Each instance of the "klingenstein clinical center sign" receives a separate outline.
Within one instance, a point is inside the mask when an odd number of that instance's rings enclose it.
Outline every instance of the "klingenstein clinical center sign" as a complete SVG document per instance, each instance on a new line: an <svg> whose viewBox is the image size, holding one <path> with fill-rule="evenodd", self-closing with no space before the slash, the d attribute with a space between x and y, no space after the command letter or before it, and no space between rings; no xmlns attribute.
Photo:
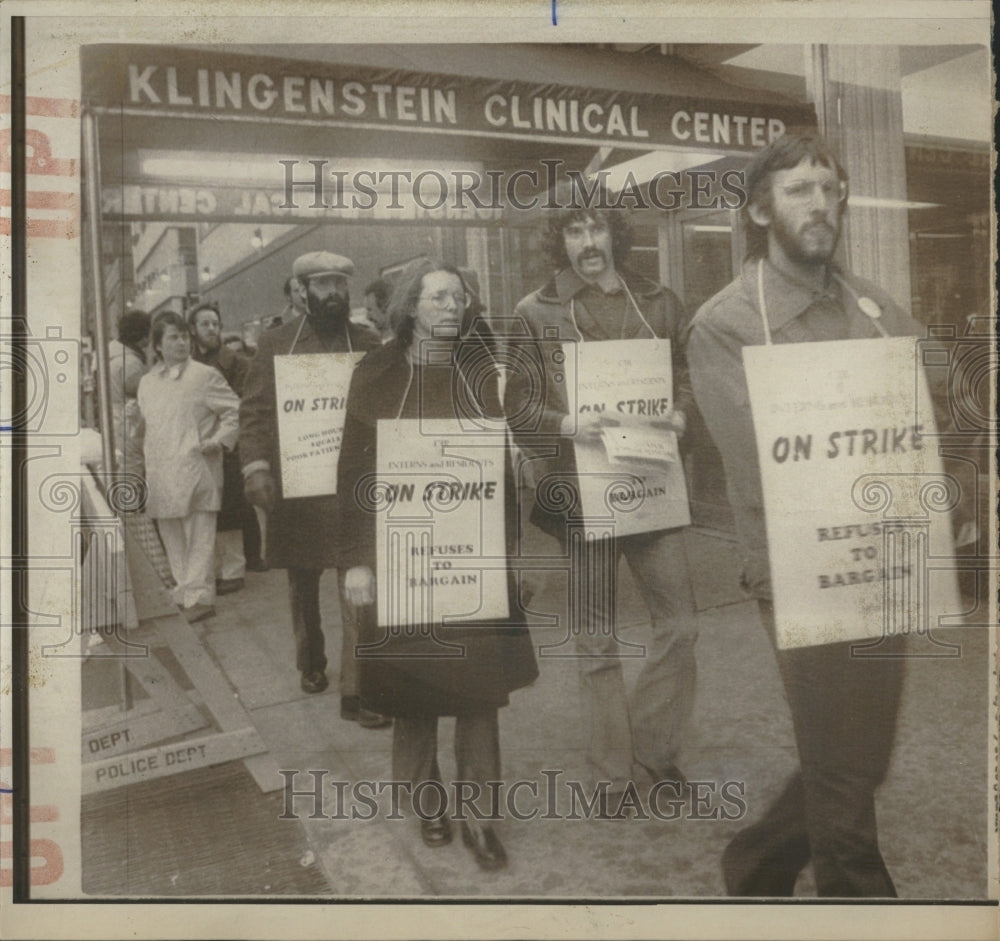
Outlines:
<svg viewBox="0 0 1000 941"><path fill-rule="evenodd" d="M83 58L84 99L93 107L162 116L258 118L291 123L307 121L371 129L390 129L637 147L678 147L747 152L762 147L790 126L815 123L812 107L790 103L744 102L710 98L698 99L513 81L501 81L355 66L217 53L213 51L131 45L86 47Z"/></svg>

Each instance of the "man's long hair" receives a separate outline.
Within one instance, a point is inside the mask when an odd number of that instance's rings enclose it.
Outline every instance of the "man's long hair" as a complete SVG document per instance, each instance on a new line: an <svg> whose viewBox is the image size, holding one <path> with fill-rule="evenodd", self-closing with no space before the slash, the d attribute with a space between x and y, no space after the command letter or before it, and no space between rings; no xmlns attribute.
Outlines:
<svg viewBox="0 0 1000 941"><path fill-rule="evenodd" d="M776 172L796 167L804 159L810 159L815 164L825 166L834 171L840 180L847 182L847 174L836 155L823 138L813 132L785 134L754 155L747 164L744 173L744 185L747 198L742 210L742 215L746 237L746 258L755 259L766 257L768 250L768 229L757 224L750 216L749 209L751 205L757 205L769 211L773 208L772 175ZM846 194L841 212L846 208Z"/></svg>
<svg viewBox="0 0 1000 941"><path fill-rule="evenodd" d="M571 222L603 221L607 224L611 235L612 253L616 268L621 268L624 264L633 243L633 234L631 226L627 220L625 209L598 209L583 207L571 207L557 210L550 210L547 219L547 227L544 233L544 247L558 271L571 266L570 260L566 252L563 231Z"/></svg>

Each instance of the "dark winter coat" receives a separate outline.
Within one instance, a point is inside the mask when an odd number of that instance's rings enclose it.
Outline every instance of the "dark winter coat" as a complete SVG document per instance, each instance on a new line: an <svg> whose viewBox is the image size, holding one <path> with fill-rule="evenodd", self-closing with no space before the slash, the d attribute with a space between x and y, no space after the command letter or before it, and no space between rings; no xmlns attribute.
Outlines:
<svg viewBox="0 0 1000 941"><path fill-rule="evenodd" d="M243 468L257 461L266 461L278 487L278 498L267 519L267 561L272 568L290 568L323 569L335 567L337 555L337 496L327 496L286 499L281 498L280 464L274 370L274 356L349 351L346 333L338 330L331 339L318 335L307 318L300 315L292 321L264 332L260 337L257 354L251 361L240 409L239 450ZM379 338L367 327L352 322L348 326L351 347L356 351L366 351L379 345Z"/></svg>
<svg viewBox="0 0 1000 941"><path fill-rule="evenodd" d="M456 715L507 705L509 692L532 683L538 674L531 640L518 606L514 578L508 574L508 590L511 618L496 623L478 622L432 626L437 637L450 647L446 656L427 630L416 629L411 634L388 638L388 631L377 627L374 606L366 610L361 631L361 645L387 640L374 658L360 657L362 700L367 707L387 715ZM338 476L338 494L343 494L341 568L366 565L375 570L376 518L345 495L354 494L357 482L376 471L377 420L399 416L403 418L448 418L456 416L452 396L454 366L415 367L416 374L407 392L410 373L406 352L397 340L369 353L353 373ZM515 535L516 499L509 459L506 459L505 503L508 555ZM494 375L492 380L475 384L484 416L500 417L500 404ZM463 348L479 341L462 341Z"/></svg>

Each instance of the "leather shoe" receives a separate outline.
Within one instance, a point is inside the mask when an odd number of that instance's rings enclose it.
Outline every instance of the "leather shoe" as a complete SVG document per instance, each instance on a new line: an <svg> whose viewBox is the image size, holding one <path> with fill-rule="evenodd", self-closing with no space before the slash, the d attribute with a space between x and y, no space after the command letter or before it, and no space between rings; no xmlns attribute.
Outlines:
<svg viewBox="0 0 1000 941"><path fill-rule="evenodd" d="M463 841L466 846L470 848L480 868L486 871L494 871L504 868L508 865L508 859L503 846L491 825L477 822L475 826L475 831L470 827L468 821L463 821L461 826Z"/></svg>
<svg viewBox="0 0 1000 941"><path fill-rule="evenodd" d="M246 561L246 570L254 572L264 572L269 570L269 567L265 560L261 559L255 559Z"/></svg>
<svg viewBox="0 0 1000 941"><path fill-rule="evenodd" d="M447 816L429 818L422 818L420 826L422 840L429 847L434 848L450 844L452 840L452 834L450 822Z"/></svg>
<svg viewBox="0 0 1000 941"><path fill-rule="evenodd" d="M236 578L232 579L216 579L216 595L225 595L242 590L245 586L245 578Z"/></svg>
<svg viewBox="0 0 1000 941"><path fill-rule="evenodd" d="M384 728L392 724L392 719L362 707L358 696L341 696L340 715L343 720L358 722L361 727L367 729L379 729Z"/></svg>
<svg viewBox="0 0 1000 941"><path fill-rule="evenodd" d="M358 722L361 728L372 730L385 728L391 726L393 722L392 718L361 707Z"/></svg>
<svg viewBox="0 0 1000 941"><path fill-rule="evenodd" d="M322 693L328 686L328 679L323 671L310 671L302 673L300 684L302 691L308 693Z"/></svg>
<svg viewBox="0 0 1000 941"><path fill-rule="evenodd" d="M358 721L360 716L360 698L357 696L341 696L340 703L340 717L345 720L350 721Z"/></svg>

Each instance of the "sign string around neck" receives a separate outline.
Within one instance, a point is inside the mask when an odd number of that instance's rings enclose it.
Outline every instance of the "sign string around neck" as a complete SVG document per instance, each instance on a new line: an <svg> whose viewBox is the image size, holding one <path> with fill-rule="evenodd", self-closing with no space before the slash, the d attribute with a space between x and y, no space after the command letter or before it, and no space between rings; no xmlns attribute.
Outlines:
<svg viewBox="0 0 1000 941"><path fill-rule="evenodd" d="M619 277L619 282L624 290L627 297L620 333L620 339L625 339L625 327L630 304L646 328L652 334L652 338L656 339L657 335L643 315L629 288L623 278ZM575 313L575 298L570 298L570 317L579 342L584 342L584 337L578 325Z"/></svg>
<svg viewBox="0 0 1000 941"><path fill-rule="evenodd" d="M866 296L859 296L858 292L837 272L833 272L833 276L841 286L851 294L858 308L871 322L882 337L891 337L880 321L881 315L881 307L873 300ZM758 259L757 274L758 302L761 315L765 339L765 345L772 345L772 338L767 313L763 281L763 271L764 259Z"/></svg>
<svg viewBox="0 0 1000 941"><path fill-rule="evenodd" d="M308 315L303 314L287 355L291 355L294 351L306 322L308 319ZM354 353L353 346L350 335L349 322L344 321L344 331L349 353ZM314 331L322 344L326 352L335 352L328 349L324 340L318 331Z"/></svg>

